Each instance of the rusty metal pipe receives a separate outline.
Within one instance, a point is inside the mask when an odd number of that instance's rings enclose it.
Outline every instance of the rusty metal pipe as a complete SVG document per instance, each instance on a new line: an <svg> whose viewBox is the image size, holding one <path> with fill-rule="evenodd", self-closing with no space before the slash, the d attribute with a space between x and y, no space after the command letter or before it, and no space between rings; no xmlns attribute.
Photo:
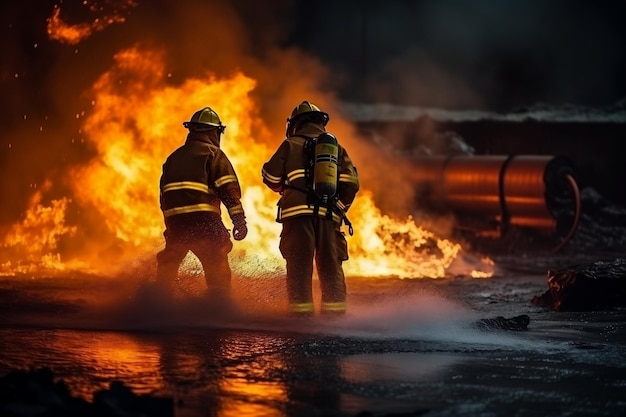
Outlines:
<svg viewBox="0 0 626 417"><path fill-rule="evenodd" d="M447 156L418 157L414 161L412 179L418 190L418 195L422 201L457 212L476 215L495 220L500 223L500 228L503 233L511 226L547 229L556 231L558 222L568 213L577 212L580 206L580 197L576 186L574 168L565 158L545 155L453 155Z"/></svg>

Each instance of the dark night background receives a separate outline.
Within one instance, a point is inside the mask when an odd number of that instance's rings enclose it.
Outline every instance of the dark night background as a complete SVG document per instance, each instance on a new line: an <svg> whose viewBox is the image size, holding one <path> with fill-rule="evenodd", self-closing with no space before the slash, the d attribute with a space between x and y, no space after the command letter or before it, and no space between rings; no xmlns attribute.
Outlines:
<svg viewBox="0 0 626 417"><path fill-rule="evenodd" d="M77 148L80 139L78 115L90 106L83 93L110 64L115 51L137 42L167 45L174 83L200 70L212 69L218 76L239 67L262 79L280 65L277 52L294 53L303 58L290 68L294 74L311 75L311 64L325 68L314 85L331 92L341 101L420 106L463 111L476 110L507 112L541 103L545 105L623 109L626 96L625 0L576 1L566 0L489 1L485 0L310 1L282 0L262 2L236 1L161 0L137 1L135 6L124 10L121 1L91 1L97 12L89 11L82 1L27 0L2 2L0 6L0 96L2 100L0 146L0 191L4 197L0 224L13 221L21 213L31 188L63 165L79 161L85 151ZM67 23L78 24L122 9L127 22L109 25L74 46L50 40L46 32L46 22L58 4ZM575 144L581 155L586 147L621 146L624 122L608 133L596 136L592 125L588 142ZM613 147L602 153L592 152L588 161L579 161L589 169L606 164L596 158L611 157L610 166L619 164ZM260 81L259 94L270 98L274 89L286 89L280 75ZM284 113L265 101L268 123L284 124ZM555 152L570 146L555 139L559 146L534 146L538 151ZM617 200L624 198L617 184L606 188ZM607 173L600 181L621 176L623 171ZM509 147L527 140L521 137ZM33 156L45 153L43 161Z"/></svg>
<svg viewBox="0 0 626 417"><path fill-rule="evenodd" d="M299 48L319 58L331 70L329 82L344 99L461 109L485 109L505 111L539 102L593 106L611 106L626 96L626 69L625 38L626 2L619 0L584 1L559 0L493 1L445 0L400 0L387 2L364 0L273 1L256 3L236 0L213 2L232 5L247 32L249 52L261 57L270 48ZM98 44L98 55L81 58L106 63L111 57L102 46L108 41L110 51L116 51L121 44L138 40L143 36L172 38L175 46L177 35L170 30L177 26L186 27L188 17L175 15L174 10L184 4L207 8L210 2L185 0L140 2L128 12L126 23L112 25L77 47L60 44L47 38L46 23L55 5L60 4L67 22L76 23L86 16L80 1L27 0L3 2L0 7L2 48L1 75L2 97L5 104L2 120L4 125L15 115L45 109L49 100L48 81L68 54L87 55L92 44ZM226 37L201 39L192 49L198 54L212 55L231 47ZM139 20L148 21L149 33L140 34L135 26ZM95 74L87 73L78 75L77 81L88 85ZM188 51L189 45L178 44L173 48Z"/></svg>
<svg viewBox="0 0 626 417"><path fill-rule="evenodd" d="M612 105L626 96L626 65L624 20L626 16L626 1L464 1L460 0L374 1L347 1L335 2L328 0L315 2L299 2L295 28L291 38L293 42L320 56L324 62L341 72L349 71L349 83L342 91L345 96L366 100L460 109L482 108L505 111L539 102L596 106Z"/></svg>

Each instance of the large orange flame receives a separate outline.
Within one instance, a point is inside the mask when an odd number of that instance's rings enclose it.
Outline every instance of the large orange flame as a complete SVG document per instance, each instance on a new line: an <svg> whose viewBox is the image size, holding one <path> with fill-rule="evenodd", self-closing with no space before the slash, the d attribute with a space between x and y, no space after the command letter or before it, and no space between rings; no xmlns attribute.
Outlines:
<svg viewBox="0 0 626 417"><path fill-rule="evenodd" d="M78 250L74 265L89 265L90 269L106 273L140 258L152 256L162 245L163 220L158 203L158 187L161 165L169 153L182 144L187 133L181 124L196 110L208 105L214 108L228 127L221 144L237 171L243 190L243 203L248 219L250 232L246 240L236 243L232 254L234 272L242 276L256 276L282 268L283 262L278 250L280 227L275 221L277 196L261 183L260 169L282 138L268 129L255 110L257 106L251 95L257 82L240 71L219 79L210 73L200 78L191 78L178 85L170 85L160 52L135 47L121 51L115 57L115 66L99 78L93 87L93 105L82 124L85 136L96 152L96 156L88 163L72 171L68 177L75 204L99 223L103 235L93 237L87 246L95 246L95 250ZM440 237L418 225L411 218L396 220L379 212L365 183L349 214L356 233L349 239L350 259L345 265L347 274L360 276L443 277L462 251L462 245ZM40 194L36 193L24 222L8 231L2 246L15 248L18 242L30 242L30 246L22 248L30 260L36 253L49 258L48 267L67 267L55 251L56 236L77 232L76 227L94 227L65 225L66 199L55 201L48 207L42 207ZM482 261L465 273L489 277L492 264ZM14 270L15 262L1 265L4 270ZM185 263L187 268L200 268L192 260ZM117 247L113 252L104 249L108 244ZM230 227L230 221L225 215L224 222Z"/></svg>

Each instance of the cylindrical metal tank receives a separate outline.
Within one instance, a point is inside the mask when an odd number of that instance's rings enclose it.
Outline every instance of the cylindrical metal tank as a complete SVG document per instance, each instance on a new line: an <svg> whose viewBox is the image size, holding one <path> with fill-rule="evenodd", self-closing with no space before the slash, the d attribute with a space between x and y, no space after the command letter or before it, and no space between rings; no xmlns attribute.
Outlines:
<svg viewBox="0 0 626 417"><path fill-rule="evenodd" d="M552 228L556 226L556 216L550 210L547 203L547 197L548 191L545 179L547 166L554 158L546 156L533 156L521 155L509 159L503 167L502 192L504 203L503 209L505 218L509 224L532 227Z"/></svg>
<svg viewBox="0 0 626 417"><path fill-rule="evenodd" d="M479 158L471 157L450 157L442 167L440 187L442 191L444 204L454 210L480 213L487 216L500 216L502 212L501 191L500 192L502 168L507 158L500 156L484 156Z"/></svg>
<svg viewBox="0 0 626 417"><path fill-rule="evenodd" d="M425 202L457 212L477 215L498 221L503 231L510 225L538 228L547 228L555 230L558 220L566 213L571 213L579 209L580 204L573 166L569 161L561 157L545 155L453 155L449 156L424 156L415 158L412 179L417 188L420 201Z"/></svg>

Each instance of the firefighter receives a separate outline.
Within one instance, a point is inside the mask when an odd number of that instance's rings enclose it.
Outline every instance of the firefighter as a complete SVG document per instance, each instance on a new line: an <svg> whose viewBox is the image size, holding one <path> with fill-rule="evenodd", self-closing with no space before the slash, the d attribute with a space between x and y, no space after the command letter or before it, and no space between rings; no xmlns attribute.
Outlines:
<svg viewBox="0 0 626 417"><path fill-rule="evenodd" d="M171 294L179 266L189 251L195 254L202 264L206 283L210 293L228 297L231 281L231 272L228 255L233 246L229 232L222 221L221 212L221 203L225 206L233 225L233 239L238 240L244 239L248 233L245 215L241 202L241 190L236 173L228 157L220 148L220 141L226 127L212 108L206 107L194 113L189 121L184 122L183 126L189 130L185 143L169 155L164 163L160 183L160 207L163 213L165 225L165 248L157 254L157 287Z"/></svg>
<svg viewBox="0 0 626 417"><path fill-rule="evenodd" d="M347 152L326 129L330 116L311 102L304 101L295 107L287 120L286 137L272 156L263 166L261 174L264 183L272 190L280 194L277 222L282 224L279 248L286 262L286 279L289 310L293 315L310 316L314 314L312 287L312 275L314 262L320 283L321 297L320 313L332 315L340 315L346 312L346 286L342 263L348 259L347 241L341 227L344 222L351 227L346 215L359 189L358 174ZM323 169L316 169L318 154L314 145L329 146L324 158L319 158L327 164ZM331 191L324 195L315 192L318 188ZM316 174L330 173L330 181Z"/></svg>

